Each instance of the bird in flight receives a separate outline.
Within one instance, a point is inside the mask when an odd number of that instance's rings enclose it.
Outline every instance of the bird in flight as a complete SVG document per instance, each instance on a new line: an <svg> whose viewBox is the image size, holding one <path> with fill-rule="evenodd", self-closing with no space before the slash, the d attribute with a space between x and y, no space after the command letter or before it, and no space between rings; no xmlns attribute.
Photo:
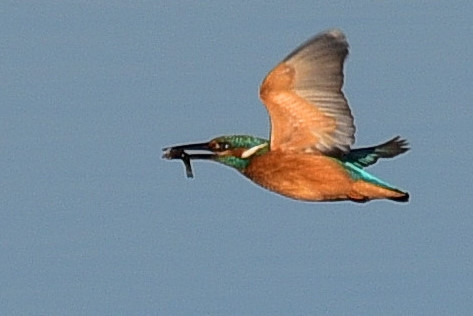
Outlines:
<svg viewBox="0 0 473 316"><path fill-rule="evenodd" d="M348 43L342 31L334 29L319 34L304 43L291 53L268 74L260 86L260 97L268 112L271 123L270 140L247 135L234 135L217 137L208 142L174 146L164 148L163 159L179 159L184 162L188 177L193 177L190 161L196 159L215 161L234 168L261 187L293 199L307 201L335 201L350 200L356 202L364 202L376 199L387 199L399 202L407 202L410 196L407 192L389 184L366 172L364 168L376 163L379 158L391 158L409 150L407 142L398 136L380 145L363 148L353 148L355 128L353 117L342 89L344 78L343 69L344 61L348 54Z"/></svg>

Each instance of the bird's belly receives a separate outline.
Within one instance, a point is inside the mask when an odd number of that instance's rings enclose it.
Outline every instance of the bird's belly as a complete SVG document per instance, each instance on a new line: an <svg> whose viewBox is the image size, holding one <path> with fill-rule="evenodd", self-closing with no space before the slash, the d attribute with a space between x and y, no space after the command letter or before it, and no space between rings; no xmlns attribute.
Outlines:
<svg viewBox="0 0 473 316"><path fill-rule="evenodd" d="M244 172L244 174L256 183L270 190L295 199L311 201L336 200L343 200L348 198L353 182L348 173L341 164L332 158L320 155L306 154L299 154L276 152L271 152L254 158Z"/></svg>

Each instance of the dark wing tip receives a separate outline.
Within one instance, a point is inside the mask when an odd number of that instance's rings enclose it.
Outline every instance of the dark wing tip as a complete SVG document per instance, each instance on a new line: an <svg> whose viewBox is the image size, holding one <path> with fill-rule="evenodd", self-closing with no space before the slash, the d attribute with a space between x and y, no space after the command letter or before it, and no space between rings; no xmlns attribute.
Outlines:
<svg viewBox="0 0 473 316"><path fill-rule="evenodd" d="M397 136L392 139L378 146L376 146L375 152L380 156L378 157L387 158L391 158L403 153L407 152L410 149L409 144L406 139L403 139L399 136Z"/></svg>
<svg viewBox="0 0 473 316"><path fill-rule="evenodd" d="M334 50L340 52L345 56L348 54L348 43L345 34L341 30L337 29L330 29L316 35L303 43L286 57L283 61L287 61L304 50L308 50L309 55L313 44L320 47L330 47Z"/></svg>

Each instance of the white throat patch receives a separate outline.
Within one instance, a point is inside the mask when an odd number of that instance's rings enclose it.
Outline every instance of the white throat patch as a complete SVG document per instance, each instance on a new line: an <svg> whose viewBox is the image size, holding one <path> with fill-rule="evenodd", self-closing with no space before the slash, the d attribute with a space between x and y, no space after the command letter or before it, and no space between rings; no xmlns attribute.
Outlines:
<svg viewBox="0 0 473 316"><path fill-rule="evenodd" d="M269 144L268 143L264 143L250 148L246 150L241 154L241 158L245 159L255 154L256 152L265 147Z"/></svg>

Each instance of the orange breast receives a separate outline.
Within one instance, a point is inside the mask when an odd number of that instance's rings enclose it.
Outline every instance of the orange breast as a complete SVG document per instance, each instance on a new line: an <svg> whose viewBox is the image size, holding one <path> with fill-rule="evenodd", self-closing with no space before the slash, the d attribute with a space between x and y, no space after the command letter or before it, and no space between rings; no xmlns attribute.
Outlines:
<svg viewBox="0 0 473 316"><path fill-rule="evenodd" d="M312 201L333 200L342 200L347 199L354 181L350 177L347 171L335 160L326 156L320 155L296 153L277 151L271 151L266 154L253 158L250 164L244 172L246 176L256 183L270 190L295 199Z"/></svg>

